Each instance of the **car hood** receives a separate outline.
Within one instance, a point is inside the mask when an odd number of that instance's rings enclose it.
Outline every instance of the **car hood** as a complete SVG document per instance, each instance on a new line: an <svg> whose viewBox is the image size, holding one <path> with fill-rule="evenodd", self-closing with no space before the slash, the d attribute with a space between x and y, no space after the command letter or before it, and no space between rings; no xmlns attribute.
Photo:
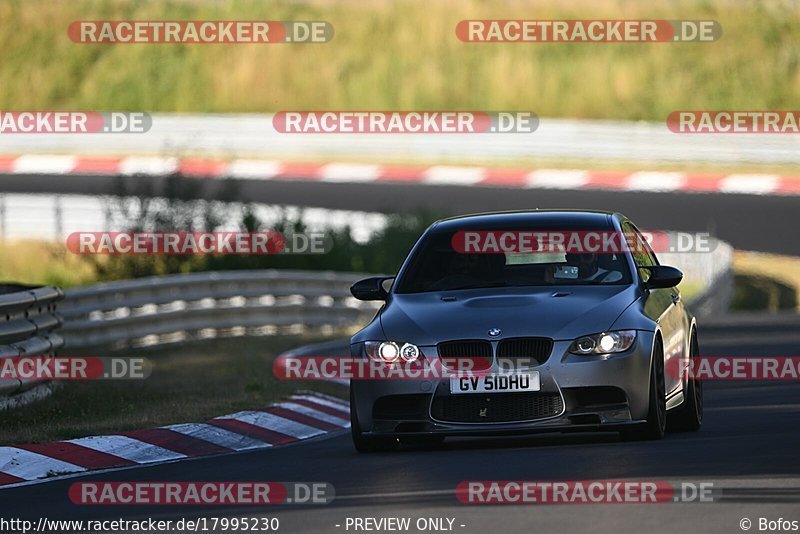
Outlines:
<svg viewBox="0 0 800 534"><path fill-rule="evenodd" d="M577 286L474 289L469 290L407 294L393 294L380 316L381 324L387 339L409 342L424 346L455 339L497 339L522 336L548 337L557 340L564 340L607 330L627 307L637 299L636 286L626 285L608 285L604 286ZM487 335L490 328L499 328L503 333L494 338Z"/></svg>

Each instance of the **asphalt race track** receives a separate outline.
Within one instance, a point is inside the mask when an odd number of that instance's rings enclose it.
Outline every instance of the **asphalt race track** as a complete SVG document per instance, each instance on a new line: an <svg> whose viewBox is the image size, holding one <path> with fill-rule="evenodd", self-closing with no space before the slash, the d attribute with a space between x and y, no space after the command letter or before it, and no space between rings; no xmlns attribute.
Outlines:
<svg viewBox="0 0 800 534"><path fill-rule="evenodd" d="M51 481L47 483L0 490L0 503L6 515L27 518L172 518L206 516L274 516L281 519L280 532L349 532L344 528L346 517L452 517L456 533L531 532L559 529L572 532L664 531L693 532L741 532L739 521L747 516L758 532L758 518L800 520L800 384L796 382L706 382L705 427L697 434L671 434L661 442L622 443L614 434L573 434L504 439L450 440L440 449L361 455L352 450L349 435L342 433L276 449L213 457ZM314 507L286 505L270 508L231 508L119 506L115 507L75 506L67 499L67 489L74 481L311 481L332 483L337 495L332 504ZM459 503L453 494L457 483L467 480L584 480L588 479L627 479L712 482L721 494L719 502L678 504L469 506ZM796 356L800 342L800 320L795 316L720 317L700 324L702 355Z"/></svg>
<svg viewBox="0 0 800 534"><path fill-rule="evenodd" d="M439 216L502 210L545 208L596 209L620 211L635 221L639 227L652 230L707 231L738 249L794 255L800 255L800 240L787 238L786 229L797 216L800 197L741 194L722 194L606 191L600 190L556 190L466 186L416 185L381 183L326 183L299 179L294 181L260 180L209 180L187 179L187 196L202 198L238 198L253 202L393 213L427 209ZM50 175L15 174L1 176L4 191L11 193L50 193L106 195L119 193L121 182L104 176L70 176L68 180ZM136 176L125 179L131 193L157 192L163 186L163 178Z"/></svg>

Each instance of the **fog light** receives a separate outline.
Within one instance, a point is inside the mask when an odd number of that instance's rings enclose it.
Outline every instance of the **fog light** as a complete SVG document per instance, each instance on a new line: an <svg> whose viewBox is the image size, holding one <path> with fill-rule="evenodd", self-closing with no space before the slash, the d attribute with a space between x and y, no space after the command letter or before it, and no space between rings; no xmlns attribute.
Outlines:
<svg viewBox="0 0 800 534"><path fill-rule="evenodd" d="M409 343L405 343L400 350L400 354L403 360L407 362L412 362L417 360L419 356L419 351L418 347Z"/></svg>

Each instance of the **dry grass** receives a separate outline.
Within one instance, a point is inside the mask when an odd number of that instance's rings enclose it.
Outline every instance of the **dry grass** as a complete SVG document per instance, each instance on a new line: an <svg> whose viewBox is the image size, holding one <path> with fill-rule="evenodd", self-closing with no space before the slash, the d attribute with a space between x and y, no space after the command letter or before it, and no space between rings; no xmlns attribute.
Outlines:
<svg viewBox="0 0 800 534"><path fill-rule="evenodd" d="M737 283L737 292L734 302L735 307L743 310L754 309L758 310L775 311L790 309L800 310L800 258L796 257L755 252L737 251L734 256L734 271Z"/></svg>
<svg viewBox="0 0 800 534"><path fill-rule="evenodd" d="M613 0L562 2L556 0L489 2L475 0L343 2L278 0L266 3L249 0L206 2L130 0L52 2L48 0L7 0L0 5L1 80L0 109L118 109L190 112L260 112L295 109L531 109L542 116L661 120L675 109L758 108L793 109L800 84L800 42L796 38L800 12L791 1L683 0L659 4ZM318 45L92 45L72 44L65 31L70 22L83 19L219 19L326 20L334 24L335 36L331 43ZM469 44L457 40L454 29L458 21L469 18L514 19L624 18L717 19L723 27L723 39L711 44L513 44Z"/></svg>
<svg viewBox="0 0 800 534"><path fill-rule="evenodd" d="M82 257L68 252L63 244L29 240L30 241L0 241L0 281L22 283L48 285L57 285L63 287L72 287L88 284L94 281L94 272L90 264Z"/></svg>
<svg viewBox="0 0 800 534"><path fill-rule="evenodd" d="M262 407L299 389L315 389L342 396L344 390L341 386L320 382L279 381L272 374L272 361L281 352L319 340L294 336L277 336L258 338L237 338L143 351L129 354L149 358L153 364L153 373L145 380L73 382L65 384L44 401L6 412L0 412L0 444L40 442L119 432L185 422L202 421L218 416Z"/></svg>

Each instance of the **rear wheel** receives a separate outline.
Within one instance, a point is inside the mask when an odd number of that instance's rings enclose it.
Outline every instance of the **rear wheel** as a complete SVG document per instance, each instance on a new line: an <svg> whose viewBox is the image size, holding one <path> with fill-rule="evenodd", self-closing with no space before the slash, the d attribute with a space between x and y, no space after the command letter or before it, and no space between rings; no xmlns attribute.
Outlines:
<svg viewBox="0 0 800 534"><path fill-rule="evenodd" d="M663 438L666 430L666 407L663 345L660 338L656 338L653 353L650 374L649 397L649 408L646 422L635 426L623 429L621 435L623 439L632 441L649 440L659 440Z"/></svg>
<svg viewBox="0 0 800 534"><path fill-rule="evenodd" d="M697 431L702 427L703 413L703 386L701 381L693 379L691 375L687 381L684 401L681 405L669 414L669 426L670 430L685 432ZM690 359L695 359L699 357L699 346L696 333L697 332L693 331L690 343Z"/></svg>
<svg viewBox="0 0 800 534"><path fill-rule="evenodd" d="M361 453L365 453L387 451L395 449L397 445L397 440L392 438L384 437L364 436L363 432L358 423L357 410L353 391L351 386L350 393L350 408L351 434L353 443L356 450Z"/></svg>

